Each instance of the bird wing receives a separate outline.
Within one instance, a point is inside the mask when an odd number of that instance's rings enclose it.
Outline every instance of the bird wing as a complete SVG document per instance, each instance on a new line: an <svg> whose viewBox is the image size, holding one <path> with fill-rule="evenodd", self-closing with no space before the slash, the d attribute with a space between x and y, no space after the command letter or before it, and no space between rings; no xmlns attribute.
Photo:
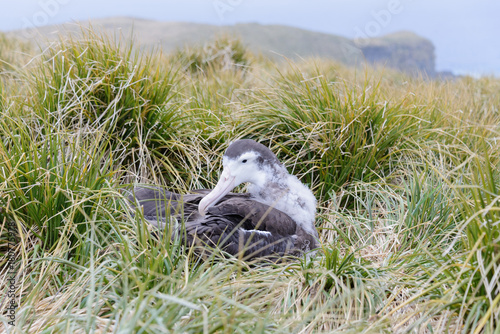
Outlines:
<svg viewBox="0 0 500 334"><path fill-rule="evenodd" d="M280 256L287 254L298 254L298 252L311 249L310 245L315 245L315 239L306 233L287 215L283 212L260 202L254 200L247 194L229 193L215 205L209 208L205 216L200 215L198 211L198 205L201 199L211 191L204 189L195 190L192 194L181 195L156 187L136 187L133 194L128 199L133 203L137 203L142 206L145 219L157 227L165 223L169 216L179 219L184 221L185 231L178 231L183 241L189 246L200 242L212 247L218 246L233 255L243 254L245 259L275 255Z"/></svg>
<svg viewBox="0 0 500 334"><path fill-rule="evenodd" d="M167 190L156 187L135 187L133 193L128 197L134 208L137 206L142 207L144 218L157 227L166 221L169 216L181 219L186 219L197 210L197 204L204 195L200 194L192 194L182 195L171 192Z"/></svg>
<svg viewBox="0 0 500 334"><path fill-rule="evenodd" d="M296 230L296 222L283 212L265 204L247 197L248 198L234 197L233 196L222 201L218 204L208 209L208 215L223 217L248 230L254 230L265 231L283 236L287 236L295 234Z"/></svg>
<svg viewBox="0 0 500 334"><path fill-rule="evenodd" d="M186 222L196 220L202 217L198 211L198 205L201 199L208 194L212 190L204 189L199 189L195 190L190 194L181 195L162 188L156 187L136 186L128 198L134 209L138 206L142 207L144 218L157 227L165 223L170 216ZM248 194L242 194L230 193L220 200L222 202L232 197L243 198L248 197Z"/></svg>
<svg viewBox="0 0 500 334"><path fill-rule="evenodd" d="M281 256L294 253L297 239L296 231L297 225L288 215L267 205L251 199L247 196L227 196L214 206L209 208L206 216L186 223L186 241L190 245L198 240L212 247L218 247L233 255L241 255L248 260L256 257Z"/></svg>

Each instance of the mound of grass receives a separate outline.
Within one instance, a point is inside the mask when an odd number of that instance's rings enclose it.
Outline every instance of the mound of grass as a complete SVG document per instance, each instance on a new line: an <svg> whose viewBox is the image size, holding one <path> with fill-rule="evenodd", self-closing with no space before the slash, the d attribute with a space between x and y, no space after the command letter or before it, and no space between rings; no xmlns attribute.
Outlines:
<svg viewBox="0 0 500 334"><path fill-rule="evenodd" d="M208 42L202 47L189 47L176 51L175 59L181 62L186 70L192 73L204 73L216 71L223 71L243 69L250 65L250 57L249 52L240 40L227 36L220 36L212 41Z"/></svg>
<svg viewBox="0 0 500 334"><path fill-rule="evenodd" d="M298 68L292 67L290 72L279 76L273 84L273 88L260 91L258 98L258 104L251 112L252 129L258 134L266 134L258 137L269 138L281 153L281 157L291 164L294 173L304 176L303 180L312 185L321 198L328 199L337 191L355 181L370 182L380 180L391 172L393 161L417 139L422 127L421 122L399 102L381 101L378 91L380 83L366 81L362 87L345 82L340 78L329 80L317 70L312 77L305 76Z"/></svg>
<svg viewBox="0 0 500 334"><path fill-rule="evenodd" d="M0 216L3 220L19 222L41 240L42 248L49 249L67 238L71 245L77 248L86 246L82 242L92 228L105 240L112 227L106 223L109 216L117 213L111 210L116 184L113 176L114 160L106 148L107 138L99 133L89 135L64 132L51 126L36 118L26 119L3 111L0 126L2 137L0 144L0 183L2 183L0 205L4 209ZM102 223L97 226L89 222L94 220Z"/></svg>
<svg viewBox="0 0 500 334"><path fill-rule="evenodd" d="M24 42L15 38L11 38L0 32L0 77L8 74L10 75L14 75L19 67L22 67L29 59L29 55L33 50L32 46L28 42Z"/></svg>
<svg viewBox="0 0 500 334"><path fill-rule="evenodd" d="M466 235L463 239L465 252L459 260L461 268L451 268L445 272L449 279L455 280L452 290L449 294L449 298L455 301L453 307L457 309L460 315L465 317L465 330L492 332L500 326L500 226L500 207L498 203L500 199L498 159L491 160L489 153L485 153L483 157L474 159L471 170L472 174L471 183L460 189L462 215L464 220L461 227L465 229Z"/></svg>
<svg viewBox="0 0 500 334"><path fill-rule="evenodd" d="M134 49L132 44L97 34L91 31L82 31L81 40L74 37L62 40L45 51L42 60L34 72L32 87L33 98L29 102L29 106L41 118L49 121L55 125L60 121L63 127L77 130L100 131L110 135L108 140L111 150L121 149L129 157L121 156L128 164L135 163L137 169L142 162L137 162L145 151L157 165L162 165L169 173L166 179L171 182L181 178L177 173L189 160L185 158L182 140L184 129L191 124L180 110L181 103L176 97L176 76L177 68L168 63L161 62L161 54L144 54Z"/></svg>

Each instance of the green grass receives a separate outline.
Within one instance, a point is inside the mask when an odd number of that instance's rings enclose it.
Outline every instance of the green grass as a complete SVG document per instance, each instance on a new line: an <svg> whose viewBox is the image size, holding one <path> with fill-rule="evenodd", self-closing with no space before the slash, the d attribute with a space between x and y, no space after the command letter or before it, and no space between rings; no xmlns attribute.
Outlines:
<svg viewBox="0 0 500 334"><path fill-rule="evenodd" d="M208 74L215 71L223 71L245 69L250 63L250 55L240 40L232 38L228 36L222 36L202 46L194 47L176 50L174 59L182 64L182 68L193 74Z"/></svg>
<svg viewBox="0 0 500 334"><path fill-rule="evenodd" d="M378 95L380 83L368 78L361 86L349 84L341 78L327 79L318 68L311 76L302 74L293 64L290 73L284 74L279 73L272 84L273 88L259 91L257 98L257 106L250 106L256 121L249 119L255 125L251 128L260 136L269 132L284 160L293 163L295 173L302 176L307 183L313 184L318 196L323 199L328 199L345 185L357 181L371 182L391 172L391 163L411 143L416 140L422 127L420 123L415 121L416 115L402 107L400 102L393 103L381 100Z"/></svg>
<svg viewBox="0 0 500 334"><path fill-rule="evenodd" d="M236 41L220 40L210 44L213 48L184 50L171 54L138 51L128 41L112 39L92 31L82 31L82 38L63 39L27 64L23 45L0 39L0 45L17 57L2 57L0 80L0 290L7 291L8 224L16 224L17 281L17 328L7 327L6 302L1 303L0 326L12 333L81 333L104 332L174 333L381 333L498 333L500 318L500 232L499 115L498 78L461 78L448 82L426 80L387 70L347 68L324 59L276 63L253 55ZM273 149L291 172L312 188L320 203L316 223L323 246L313 258L293 259L278 264L244 263L217 250L203 256L171 239L170 233L154 234L139 212L130 213L123 191L136 182L160 184L179 191L214 185L220 169L220 156L231 141L240 137L257 139ZM219 49L229 51L225 57L204 61Z"/></svg>
<svg viewBox="0 0 500 334"><path fill-rule="evenodd" d="M8 37L4 33L0 33L0 44L2 47L0 50L0 70L4 73L3 75L15 76L17 74L17 70L25 64L30 59L30 55L34 51L30 43L21 41L15 38Z"/></svg>

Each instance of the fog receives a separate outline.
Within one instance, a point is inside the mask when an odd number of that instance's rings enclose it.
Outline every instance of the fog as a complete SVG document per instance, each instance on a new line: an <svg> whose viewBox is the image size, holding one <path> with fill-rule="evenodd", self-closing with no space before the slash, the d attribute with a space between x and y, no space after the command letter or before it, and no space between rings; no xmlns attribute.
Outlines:
<svg viewBox="0 0 500 334"><path fill-rule="evenodd" d="M0 30L6 31L50 24L57 24L75 20L84 20L114 16L128 16L167 21L182 21L226 25L245 22L256 22L264 24L281 24L350 37L356 37L363 35L374 37L401 30L410 30L431 40L436 47L436 56L437 70L450 70L458 74L500 74L500 22L498 18L500 11L500 2L491 0L468 1L462 0L455 1L447 0L438 1L424 0L335 0L331 1L319 0L181 0L109 1L43 0L7 1L1 1Z"/></svg>

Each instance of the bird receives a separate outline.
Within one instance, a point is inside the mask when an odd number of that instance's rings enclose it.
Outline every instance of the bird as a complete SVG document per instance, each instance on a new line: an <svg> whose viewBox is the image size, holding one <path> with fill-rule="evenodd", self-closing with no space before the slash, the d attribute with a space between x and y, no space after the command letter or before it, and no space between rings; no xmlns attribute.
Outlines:
<svg viewBox="0 0 500 334"><path fill-rule="evenodd" d="M159 187L136 186L129 198L134 208L140 208L146 220L160 229L173 219L184 223L175 225L172 235L179 236L187 245L200 244L212 247L218 247L231 255L240 256L245 260L251 260L257 258L282 258L288 255L298 256L312 254L319 246L319 238L315 223L317 201L312 191L295 176L289 173L286 168L268 147L251 139L241 139L230 143L222 158L222 172L214 189L199 189L187 194L178 194ZM249 183L246 193L235 193L231 192L237 185Z"/></svg>

